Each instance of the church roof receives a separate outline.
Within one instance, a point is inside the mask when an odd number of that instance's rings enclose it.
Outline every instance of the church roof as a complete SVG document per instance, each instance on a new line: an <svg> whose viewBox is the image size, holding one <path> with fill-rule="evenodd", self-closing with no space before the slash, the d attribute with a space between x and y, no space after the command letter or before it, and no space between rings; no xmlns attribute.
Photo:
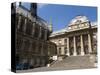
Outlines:
<svg viewBox="0 0 100 75"><path fill-rule="evenodd" d="M34 17L32 16L30 10L29 10L23 6L21 5L22 6L17 6L16 11L16 13L22 14L24 16L29 18L32 22L36 22L37 23L41 26L42 26L46 29L49 29L49 25L45 20L38 16Z"/></svg>

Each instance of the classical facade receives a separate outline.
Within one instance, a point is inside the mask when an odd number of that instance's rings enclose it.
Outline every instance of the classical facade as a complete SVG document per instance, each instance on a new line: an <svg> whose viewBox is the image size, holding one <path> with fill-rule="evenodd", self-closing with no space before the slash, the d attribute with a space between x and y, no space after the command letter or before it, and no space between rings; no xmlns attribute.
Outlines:
<svg viewBox="0 0 100 75"><path fill-rule="evenodd" d="M15 42L14 44L12 41L13 46L12 44L13 48L15 43L15 68L16 69L28 69L38 67L46 66L49 62L49 58L55 55L56 53L56 45L53 43L49 41L49 35L51 34L52 30L52 26L50 25L44 20L37 15L37 4L35 3L31 3L31 7L30 10L29 10L23 6L22 6L20 2L19 5L16 5L16 3L13 3L12 6L12 12L11 16L12 20L11 19L12 27L13 27L12 30L15 30L14 36L15 35L14 37L11 38L14 38L15 37ZM15 29L14 28L13 26L15 26ZM23 65L23 67L20 66Z"/></svg>
<svg viewBox="0 0 100 75"><path fill-rule="evenodd" d="M70 56L74 56L83 55L81 56L86 55L93 54L97 54L97 23L95 22L90 22L86 16L79 16L81 15L77 16L73 19L70 21L69 25L66 25L68 26L64 29L57 31L53 32L50 37L50 40L56 44L57 46L57 53L58 57L61 56L67 56L65 55Z"/></svg>

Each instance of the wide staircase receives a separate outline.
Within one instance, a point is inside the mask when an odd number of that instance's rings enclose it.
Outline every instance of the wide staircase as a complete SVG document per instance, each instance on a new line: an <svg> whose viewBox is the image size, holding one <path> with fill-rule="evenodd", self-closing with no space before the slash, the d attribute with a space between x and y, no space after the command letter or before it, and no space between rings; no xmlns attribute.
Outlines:
<svg viewBox="0 0 100 75"><path fill-rule="evenodd" d="M71 56L67 57L62 60L59 60L55 61L52 65L51 63L51 67L57 68L57 67L61 68L59 67L70 68L68 69L73 68L90 68L95 67L94 61L94 57L91 57L90 55L87 55L83 56Z"/></svg>

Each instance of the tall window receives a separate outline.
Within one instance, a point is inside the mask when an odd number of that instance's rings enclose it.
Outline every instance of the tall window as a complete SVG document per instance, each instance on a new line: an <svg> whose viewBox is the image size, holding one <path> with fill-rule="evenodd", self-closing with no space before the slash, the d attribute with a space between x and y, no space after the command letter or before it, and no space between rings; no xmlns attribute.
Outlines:
<svg viewBox="0 0 100 75"><path fill-rule="evenodd" d="M19 15L17 13L16 18L16 27L17 29L19 19Z"/></svg>
<svg viewBox="0 0 100 75"><path fill-rule="evenodd" d="M81 47L77 47L77 55L80 55L81 53Z"/></svg>
<svg viewBox="0 0 100 75"><path fill-rule="evenodd" d="M25 19L22 15L21 18L19 30L20 31L22 32L23 30L24 25L25 21Z"/></svg>
<svg viewBox="0 0 100 75"><path fill-rule="evenodd" d="M60 39L58 42L60 46L62 42L61 41Z"/></svg>
<svg viewBox="0 0 100 75"><path fill-rule="evenodd" d="M35 26L35 32L34 36L37 38L39 38L39 33L40 27L37 23Z"/></svg>
<svg viewBox="0 0 100 75"><path fill-rule="evenodd" d="M46 55L48 54L47 48L49 47L45 44L41 45L43 46L43 54ZM50 51L49 49L50 52L51 48L50 46L49 46Z"/></svg>
<svg viewBox="0 0 100 75"><path fill-rule="evenodd" d="M61 54L61 48L59 48L59 54Z"/></svg>
<svg viewBox="0 0 100 75"><path fill-rule="evenodd" d="M33 52L36 52L36 42L34 41L33 40L32 47Z"/></svg>
<svg viewBox="0 0 100 75"><path fill-rule="evenodd" d="M47 30L47 40L49 40L49 36L50 34L49 30Z"/></svg>
<svg viewBox="0 0 100 75"><path fill-rule="evenodd" d="M67 44L67 39L64 39L64 44Z"/></svg>
<svg viewBox="0 0 100 75"><path fill-rule="evenodd" d="M67 47L65 47L64 50L64 54L68 53L67 52Z"/></svg>
<svg viewBox="0 0 100 75"><path fill-rule="evenodd" d="M90 53L88 51L89 49L87 44L85 47L84 45L84 50L85 54L86 54Z"/></svg>
<svg viewBox="0 0 100 75"><path fill-rule="evenodd" d="M35 28L35 23L33 23L32 34L34 38Z"/></svg>
<svg viewBox="0 0 100 75"><path fill-rule="evenodd" d="M74 49L72 46L70 49L70 55L73 55Z"/></svg>
<svg viewBox="0 0 100 75"><path fill-rule="evenodd" d="M83 41L85 46L88 45L88 35L83 35L83 40L85 41Z"/></svg>
<svg viewBox="0 0 100 75"><path fill-rule="evenodd" d="M44 40L45 38L45 30L42 26L41 31L41 39Z"/></svg>
<svg viewBox="0 0 100 75"><path fill-rule="evenodd" d="M45 28L45 40L47 40L47 30Z"/></svg>
<svg viewBox="0 0 100 75"><path fill-rule="evenodd" d="M19 51L22 47L22 45L23 41L22 38L20 38L18 37L16 41L16 47Z"/></svg>
<svg viewBox="0 0 100 75"><path fill-rule="evenodd" d="M32 30L33 26L31 21L30 20L27 22L26 28L26 32L29 36L30 35L32 34Z"/></svg>
<svg viewBox="0 0 100 75"><path fill-rule="evenodd" d="M27 40L23 43L26 44L24 46L24 50L27 51L28 51L30 46L30 42L31 41Z"/></svg>

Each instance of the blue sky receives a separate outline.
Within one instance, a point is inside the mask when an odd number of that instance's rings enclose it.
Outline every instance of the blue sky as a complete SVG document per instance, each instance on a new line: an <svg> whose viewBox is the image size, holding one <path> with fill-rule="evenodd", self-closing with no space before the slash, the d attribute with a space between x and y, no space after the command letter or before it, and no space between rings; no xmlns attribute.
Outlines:
<svg viewBox="0 0 100 75"><path fill-rule="evenodd" d="M90 21L97 21L97 8L96 7L82 6L67 5L63 5L53 4L38 4L38 10L37 8L38 16L39 16L45 20L49 23L51 19L53 26L53 31L59 30L64 28L67 27L67 26L71 20L72 19L76 16L78 15L82 15L87 16ZM29 8L29 4L26 3L25 6Z"/></svg>

